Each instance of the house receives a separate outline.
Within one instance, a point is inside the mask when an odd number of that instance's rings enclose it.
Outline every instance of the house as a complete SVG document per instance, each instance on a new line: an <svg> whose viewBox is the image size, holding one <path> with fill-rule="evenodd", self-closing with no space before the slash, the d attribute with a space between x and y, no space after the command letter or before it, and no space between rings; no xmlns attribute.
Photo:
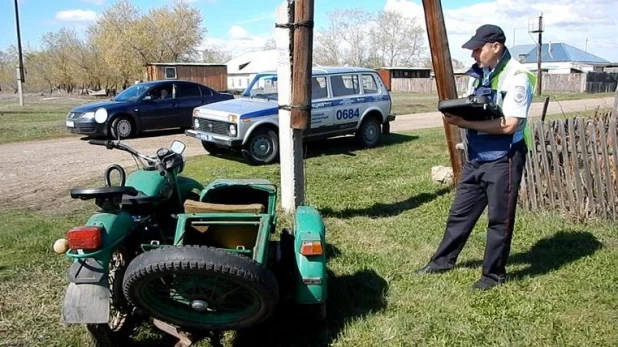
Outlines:
<svg viewBox="0 0 618 347"><path fill-rule="evenodd" d="M234 91L240 91L244 90L258 73L265 71L269 71L276 70L278 65L278 51L273 49L274 50L253 51L247 52L231 60L226 63L227 69L227 82L229 90Z"/></svg>
<svg viewBox="0 0 618 347"><path fill-rule="evenodd" d="M375 69L380 75L388 91L390 91L392 82L393 79L406 78L406 79L413 78L425 78L429 79L431 76L431 69L422 67L383 67Z"/></svg>
<svg viewBox="0 0 618 347"><path fill-rule="evenodd" d="M609 61L565 43L552 43L550 42L542 45L541 56L541 69L545 72L552 74L564 74L586 72L598 72L603 71L604 67L610 65ZM531 71L536 71L538 66L537 59L537 45L533 44L527 45L520 45L508 48L513 58L520 60L523 65Z"/></svg>
<svg viewBox="0 0 618 347"><path fill-rule="evenodd" d="M144 78L148 81L168 79L171 80L183 80L190 81L202 84L220 92L227 91L228 87L227 82L227 66L223 64L193 63L149 63L145 65Z"/></svg>

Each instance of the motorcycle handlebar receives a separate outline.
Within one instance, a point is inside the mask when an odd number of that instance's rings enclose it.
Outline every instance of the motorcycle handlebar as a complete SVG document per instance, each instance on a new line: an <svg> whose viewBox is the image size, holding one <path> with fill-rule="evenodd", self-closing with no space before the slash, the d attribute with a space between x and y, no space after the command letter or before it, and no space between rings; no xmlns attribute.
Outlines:
<svg viewBox="0 0 618 347"><path fill-rule="evenodd" d="M109 149L111 149L114 147L114 143L112 141L106 140L100 140L90 139L88 142L89 144L96 145L104 146Z"/></svg>

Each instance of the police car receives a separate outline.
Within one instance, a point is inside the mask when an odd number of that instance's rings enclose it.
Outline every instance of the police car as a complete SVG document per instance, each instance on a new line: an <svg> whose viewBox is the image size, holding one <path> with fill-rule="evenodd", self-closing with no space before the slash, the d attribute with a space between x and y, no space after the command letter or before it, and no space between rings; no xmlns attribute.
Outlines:
<svg viewBox="0 0 618 347"><path fill-rule="evenodd" d="M375 70L363 68L339 67L319 67L312 70L312 107L310 128L306 129L303 134L304 141L350 134L355 134L360 146L368 148L378 145L382 134L389 134L389 122L396 118L391 114L391 97L379 75ZM193 129L185 131L186 135L198 139L209 153L216 154L225 149L240 150L245 158L253 164L267 164L277 160L279 154L278 131L278 105L277 72L264 72L257 75L239 98L202 106L195 108L193 112Z"/></svg>

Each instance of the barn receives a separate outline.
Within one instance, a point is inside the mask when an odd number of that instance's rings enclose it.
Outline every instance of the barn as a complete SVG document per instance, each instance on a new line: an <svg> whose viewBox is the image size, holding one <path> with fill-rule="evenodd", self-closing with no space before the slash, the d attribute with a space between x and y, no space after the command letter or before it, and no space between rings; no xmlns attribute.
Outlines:
<svg viewBox="0 0 618 347"><path fill-rule="evenodd" d="M148 81L159 80L184 80L199 83L221 92L228 90L227 81L227 66L223 64L197 63L150 63L145 65L144 79Z"/></svg>

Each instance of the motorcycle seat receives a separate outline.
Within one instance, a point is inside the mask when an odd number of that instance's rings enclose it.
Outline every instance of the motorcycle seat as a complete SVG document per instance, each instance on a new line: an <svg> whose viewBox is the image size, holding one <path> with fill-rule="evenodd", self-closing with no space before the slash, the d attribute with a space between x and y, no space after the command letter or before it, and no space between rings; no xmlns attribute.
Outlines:
<svg viewBox="0 0 618 347"><path fill-rule="evenodd" d="M135 188L131 187L121 186L123 187L112 187L90 188L75 188L70 190L70 196L75 199L87 200L97 198L101 198L105 200L116 198L119 198L123 196L134 196L140 194Z"/></svg>

